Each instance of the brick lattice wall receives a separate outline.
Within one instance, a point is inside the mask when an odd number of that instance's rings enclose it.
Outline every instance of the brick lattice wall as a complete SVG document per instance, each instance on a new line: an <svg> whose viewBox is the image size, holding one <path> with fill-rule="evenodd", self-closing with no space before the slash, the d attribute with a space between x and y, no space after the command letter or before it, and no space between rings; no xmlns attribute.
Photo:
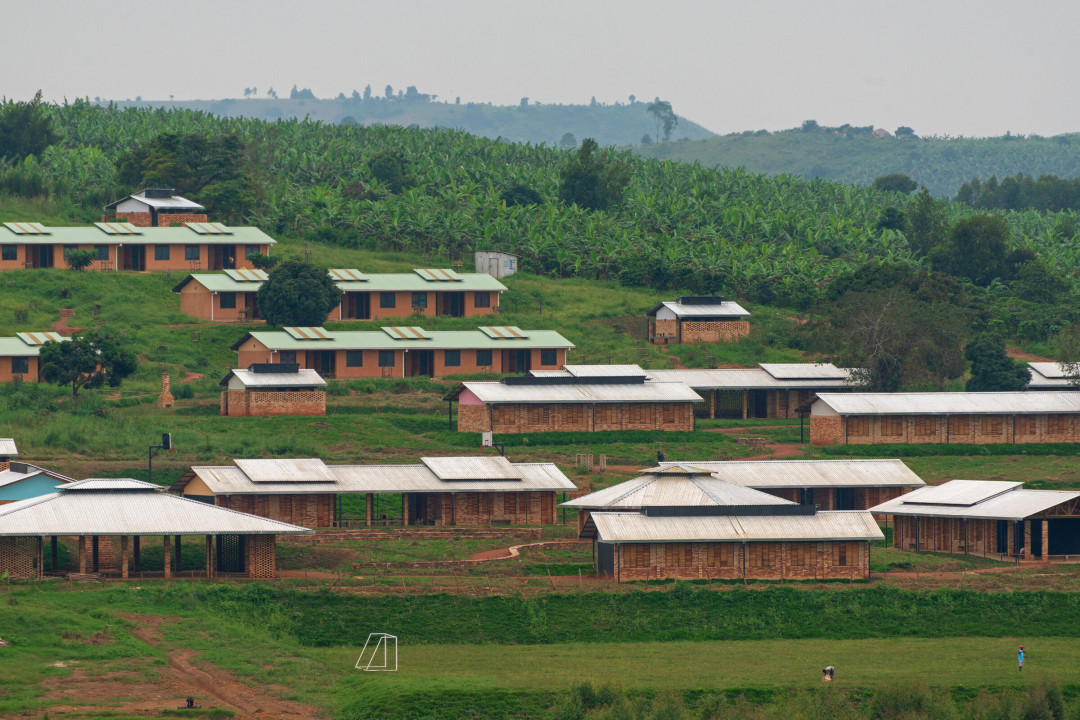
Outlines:
<svg viewBox="0 0 1080 720"><path fill-rule="evenodd" d="M492 406L492 430L497 433L555 432L586 432L610 430L646 430L689 431L693 430L693 403L643 403L639 404L574 405L570 404L511 404Z"/></svg>
<svg viewBox="0 0 1080 720"><path fill-rule="evenodd" d="M773 542L769 543L682 543L623 544L617 552L617 577L622 581L639 581L649 579L813 579L853 579L869 577L869 542ZM837 562L842 557L846 564Z"/></svg>
<svg viewBox="0 0 1080 720"><path fill-rule="evenodd" d="M322 416L326 415L326 397L324 391L260 391L228 390L222 392L221 403L221 414L233 417L251 416L260 417L283 415Z"/></svg>
<svg viewBox="0 0 1080 720"><path fill-rule="evenodd" d="M175 223L197 222L202 223L208 222L208 214L188 213L178 213L174 214L164 213L158 213L158 227L168 227ZM151 212L128 212L126 213L117 213L113 222L127 222L138 227L151 227Z"/></svg>
<svg viewBox="0 0 1080 720"><path fill-rule="evenodd" d="M811 416L811 443L816 444L871 444L892 443L913 444L936 443L988 444L999 443L1067 443L1080 442L1080 416L1074 415L1019 414L1014 415L904 415L863 417Z"/></svg>
<svg viewBox="0 0 1080 720"><path fill-rule="evenodd" d="M431 494L427 495L427 519L437 525L482 526L494 523L520 525L555 524L555 491L533 492L457 493L452 497L450 493Z"/></svg>
<svg viewBox="0 0 1080 720"><path fill-rule="evenodd" d="M683 321L681 325L681 331L680 335L682 343L696 343L703 342L708 343L737 341L748 335L751 329L750 323L746 321Z"/></svg>
<svg viewBox="0 0 1080 720"><path fill-rule="evenodd" d="M215 496L215 503L219 506L309 528L332 527L334 518L334 496L326 494L291 494L273 495L262 494L258 495L247 495Z"/></svg>
<svg viewBox="0 0 1080 720"><path fill-rule="evenodd" d="M842 417L838 416L810 416L810 441L814 445L844 444Z"/></svg>
<svg viewBox="0 0 1080 720"><path fill-rule="evenodd" d="M457 416L458 430L462 432L482 432L491 430L489 418L489 407L485 405L459 405L457 409Z"/></svg>
<svg viewBox="0 0 1080 720"><path fill-rule="evenodd" d="M650 319L650 340L656 343L677 342L678 321L674 319L665 320L661 319L654 320Z"/></svg>
<svg viewBox="0 0 1080 720"><path fill-rule="evenodd" d="M985 555L997 555L997 525L995 520L970 519L965 522L963 518L943 518L894 516L894 528L893 541L894 547L909 550L932 551L954 553L971 553Z"/></svg>
<svg viewBox="0 0 1080 720"><path fill-rule="evenodd" d="M0 537L0 573L8 572L11 578L28 578L35 577L37 572L36 563L38 548L38 537Z"/></svg>
<svg viewBox="0 0 1080 720"><path fill-rule="evenodd" d="M276 571L276 537L272 535L247 535L246 540L246 565L248 576L255 579L271 579L275 577Z"/></svg>

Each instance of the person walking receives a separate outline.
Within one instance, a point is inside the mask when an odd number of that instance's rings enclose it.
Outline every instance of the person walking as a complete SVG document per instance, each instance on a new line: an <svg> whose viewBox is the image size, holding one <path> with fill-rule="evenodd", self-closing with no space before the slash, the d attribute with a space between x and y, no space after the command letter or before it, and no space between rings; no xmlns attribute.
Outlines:
<svg viewBox="0 0 1080 720"><path fill-rule="evenodd" d="M1024 662L1024 652L1023 645L1020 645L1019 647L1017 659L1018 659L1018 671L1022 673Z"/></svg>

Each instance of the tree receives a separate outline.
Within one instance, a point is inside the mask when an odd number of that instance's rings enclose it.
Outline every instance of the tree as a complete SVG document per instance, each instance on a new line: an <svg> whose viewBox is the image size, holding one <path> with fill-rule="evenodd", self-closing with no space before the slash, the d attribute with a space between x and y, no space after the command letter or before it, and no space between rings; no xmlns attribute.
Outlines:
<svg viewBox="0 0 1080 720"><path fill-rule="evenodd" d="M91 265L95 260L96 256L94 251L73 249L64 251L64 256L65 262L69 269L77 271L83 270Z"/></svg>
<svg viewBox="0 0 1080 720"><path fill-rule="evenodd" d="M933 198L925 186L916 197L914 203L909 208L906 214L910 230L907 234L908 240L913 250L925 255L929 254L932 249L944 242L949 230L948 216L945 206Z"/></svg>
<svg viewBox="0 0 1080 720"><path fill-rule="evenodd" d="M610 147L597 152L598 146L594 139L586 137L578 150L560 172L559 200L567 204L574 204L590 210L604 210L621 202L623 191L630 178L630 167L628 162L614 153Z"/></svg>
<svg viewBox="0 0 1080 720"><path fill-rule="evenodd" d="M541 205L543 201L542 196L534 189L524 184L519 183L511 186L506 189L500 194L500 198L508 207L513 206Z"/></svg>
<svg viewBox="0 0 1080 720"><path fill-rule="evenodd" d="M410 173L409 164L404 154L398 150L387 150L374 155L368 163L371 175L387 186L393 194L397 194L412 183L412 178Z"/></svg>
<svg viewBox="0 0 1080 720"><path fill-rule="evenodd" d="M247 260L251 263L254 268L259 269L268 270L273 268L280 262L281 258L277 256L271 256L256 252L247 255Z"/></svg>
<svg viewBox="0 0 1080 720"><path fill-rule="evenodd" d="M572 150L578 147L578 143L574 134L570 132L565 132L559 142L559 147L564 150Z"/></svg>
<svg viewBox="0 0 1080 720"><path fill-rule="evenodd" d="M134 373L137 368L137 359L134 353L122 347L112 337L93 331L64 342L47 342L41 348L39 357L40 375L43 380L60 385L71 385L73 401L78 401L78 395L81 388L119 387L123 379Z"/></svg>
<svg viewBox="0 0 1080 720"><path fill-rule="evenodd" d="M965 348L965 358L971 362L971 377L966 384L966 392L1015 391L1024 390L1031 378L1031 371L1026 367L1020 366L1007 355L1003 340L998 335L991 333L983 333L976 336Z"/></svg>
<svg viewBox="0 0 1080 720"><path fill-rule="evenodd" d="M389 83L385 88L384 92L386 100L392 100L394 97L394 92L392 87Z"/></svg>
<svg viewBox="0 0 1080 720"><path fill-rule="evenodd" d="M300 89L294 84L290 92L290 99L316 99L312 91L308 88Z"/></svg>
<svg viewBox="0 0 1080 720"><path fill-rule="evenodd" d="M905 173L893 173L876 178L874 182L874 187L883 191L899 192L906 195L909 194L917 188L918 184Z"/></svg>
<svg viewBox="0 0 1080 720"><path fill-rule="evenodd" d="M969 280L974 284L985 286L995 279L1007 277L1009 268L1006 263L1008 227L1004 218L1000 216L976 215L958 221L953 227L946 242L932 249L929 254L932 266L936 270Z"/></svg>
<svg viewBox="0 0 1080 720"><path fill-rule="evenodd" d="M913 139L918 138L912 128L907 126L898 126L895 132L895 137L898 139Z"/></svg>
<svg viewBox="0 0 1080 720"><path fill-rule="evenodd" d="M330 312L341 303L342 292L331 277L326 268L298 259L292 258L281 262L269 272L268 279L256 292L256 300L260 314L268 324L279 326L313 327L322 325Z"/></svg>
<svg viewBox="0 0 1080 720"><path fill-rule="evenodd" d="M4 102L0 108L0 159L9 158L20 161L29 155L39 156L49 145L53 144L59 139L53 128L51 120L42 104L42 94L40 89L30 102Z"/></svg>
<svg viewBox="0 0 1080 720"><path fill-rule="evenodd" d="M879 218L877 225L878 230L887 229L897 230L903 232L907 229L907 220L903 212L897 208L893 207L887 207L882 212Z"/></svg>
<svg viewBox="0 0 1080 720"><path fill-rule="evenodd" d="M652 144L652 139L650 135L646 133L642 137L640 141L641 144L644 145Z"/></svg>
<svg viewBox="0 0 1080 720"><path fill-rule="evenodd" d="M677 126L678 118L673 111L670 102L657 100L647 106L647 112L655 118L656 124L656 132L654 136L659 142L661 126L663 127L663 137L665 142L669 141L672 130Z"/></svg>
<svg viewBox="0 0 1080 720"><path fill-rule="evenodd" d="M371 100L372 96L372 89L370 84L366 84L363 94L363 101L367 101Z"/></svg>

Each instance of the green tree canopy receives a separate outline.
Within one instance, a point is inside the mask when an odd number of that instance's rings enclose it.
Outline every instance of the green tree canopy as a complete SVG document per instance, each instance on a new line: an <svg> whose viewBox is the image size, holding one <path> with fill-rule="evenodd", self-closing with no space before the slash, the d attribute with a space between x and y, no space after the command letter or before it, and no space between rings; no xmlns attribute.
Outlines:
<svg viewBox="0 0 1080 720"><path fill-rule="evenodd" d="M341 302L342 292L329 275L326 268L293 258L281 262L269 272L267 281L257 290L256 301L261 315L270 325L310 327L322 325L330 312Z"/></svg>
<svg viewBox="0 0 1080 720"><path fill-rule="evenodd" d="M398 194L405 188L410 186L413 182L408 161L403 152L396 150L387 150L373 156L368 163L369 169L372 176L387 186L391 193Z"/></svg>
<svg viewBox="0 0 1080 720"><path fill-rule="evenodd" d="M30 102L18 102L8 101L0 105L0 158L9 158L20 161L29 155L39 156L48 146L58 141L58 137L53 128L51 120L43 108L41 91L39 90Z"/></svg>
<svg viewBox="0 0 1080 720"><path fill-rule="evenodd" d="M502 192L500 196L507 206L518 206L539 205L543 203L543 199L539 192L525 184L518 183L509 187Z"/></svg>
<svg viewBox="0 0 1080 720"><path fill-rule="evenodd" d="M999 336L993 333L982 333L975 336L965 349L965 357L971 364L971 376L966 385L966 391L971 392L1004 391L1023 391L1031 378L1031 372L1027 367L1019 365L1006 354L1005 344Z"/></svg>
<svg viewBox="0 0 1080 720"><path fill-rule="evenodd" d="M999 216L975 215L958 221L953 227L945 243L932 249L929 255L934 269L957 277L966 278L975 284L985 286L995 279L1008 277L1007 256L1008 227L1004 218Z"/></svg>
<svg viewBox="0 0 1080 720"><path fill-rule="evenodd" d="M894 173L882 176L875 179L874 184L875 188L885 191L899 192L905 194L909 194L918 187L918 183L904 173Z"/></svg>
<svg viewBox="0 0 1080 720"><path fill-rule="evenodd" d="M124 348L112 338L100 332L92 331L63 342L48 342L42 346L39 357L40 375L43 380L60 385L71 385L73 398L76 402L81 388L119 387L123 379L134 373L137 368L137 356L132 352Z"/></svg>
<svg viewBox="0 0 1080 720"><path fill-rule="evenodd" d="M90 266L95 260L96 255L93 251L73 249L64 251L64 260L69 269L80 271Z"/></svg>
<svg viewBox="0 0 1080 720"><path fill-rule="evenodd" d="M609 147L599 151L595 139L586 138L578 150L560 172L559 199L567 205L574 204L590 210L603 210L621 203L623 191L630 179L630 166L623 158L619 157Z"/></svg>
<svg viewBox="0 0 1080 720"><path fill-rule="evenodd" d="M669 140L672 130L678 125L678 116L674 113L670 102L657 99L647 107L647 112L655 118L657 131L654 137L659 141L662 126L663 129L663 138L665 142Z"/></svg>
<svg viewBox="0 0 1080 720"><path fill-rule="evenodd" d="M906 214L908 225L907 238L912 249L924 255L928 254L935 247L944 242L949 231L948 213L946 204L938 201L932 197L928 190L924 187L909 206Z"/></svg>

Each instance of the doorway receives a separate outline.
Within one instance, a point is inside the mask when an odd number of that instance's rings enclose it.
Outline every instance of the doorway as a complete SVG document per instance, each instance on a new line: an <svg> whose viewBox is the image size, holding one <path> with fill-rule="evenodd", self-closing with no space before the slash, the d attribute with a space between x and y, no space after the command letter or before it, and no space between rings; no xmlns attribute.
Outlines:
<svg viewBox="0 0 1080 720"><path fill-rule="evenodd" d="M308 351L306 360L307 360L306 366L316 370L323 378L335 376L336 366L336 351Z"/></svg>
<svg viewBox="0 0 1080 720"><path fill-rule="evenodd" d="M429 377L433 375L433 350L413 350L408 353L407 377L425 376Z"/></svg>
<svg viewBox="0 0 1080 720"><path fill-rule="evenodd" d="M465 292L443 292L437 294L437 303L436 314L456 317L460 317L464 316L465 304Z"/></svg>
<svg viewBox="0 0 1080 720"><path fill-rule="evenodd" d="M748 390L747 415L748 418L766 418L768 415L768 391L764 390Z"/></svg>
<svg viewBox="0 0 1080 720"><path fill-rule="evenodd" d="M526 374L531 368L531 353L527 350L502 350L502 360L503 372L507 373Z"/></svg>
<svg viewBox="0 0 1080 720"><path fill-rule="evenodd" d="M236 245L211 245L209 248L209 270L235 269L236 265Z"/></svg>
<svg viewBox="0 0 1080 720"><path fill-rule="evenodd" d="M30 254L31 260L31 266L34 268L51 268L55 265L53 261L54 245L41 245L34 247Z"/></svg>
<svg viewBox="0 0 1080 720"><path fill-rule="evenodd" d="M125 245L123 248L123 254L122 269L128 271L145 271L146 267L146 245Z"/></svg>
<svg viewBox="0 0 1080 720"><path fill-rule="evenodd" d="M344 319L366 320L370 319L370 293L364 292L349 292L344 294L343 299L343 315Z"/></svg>

